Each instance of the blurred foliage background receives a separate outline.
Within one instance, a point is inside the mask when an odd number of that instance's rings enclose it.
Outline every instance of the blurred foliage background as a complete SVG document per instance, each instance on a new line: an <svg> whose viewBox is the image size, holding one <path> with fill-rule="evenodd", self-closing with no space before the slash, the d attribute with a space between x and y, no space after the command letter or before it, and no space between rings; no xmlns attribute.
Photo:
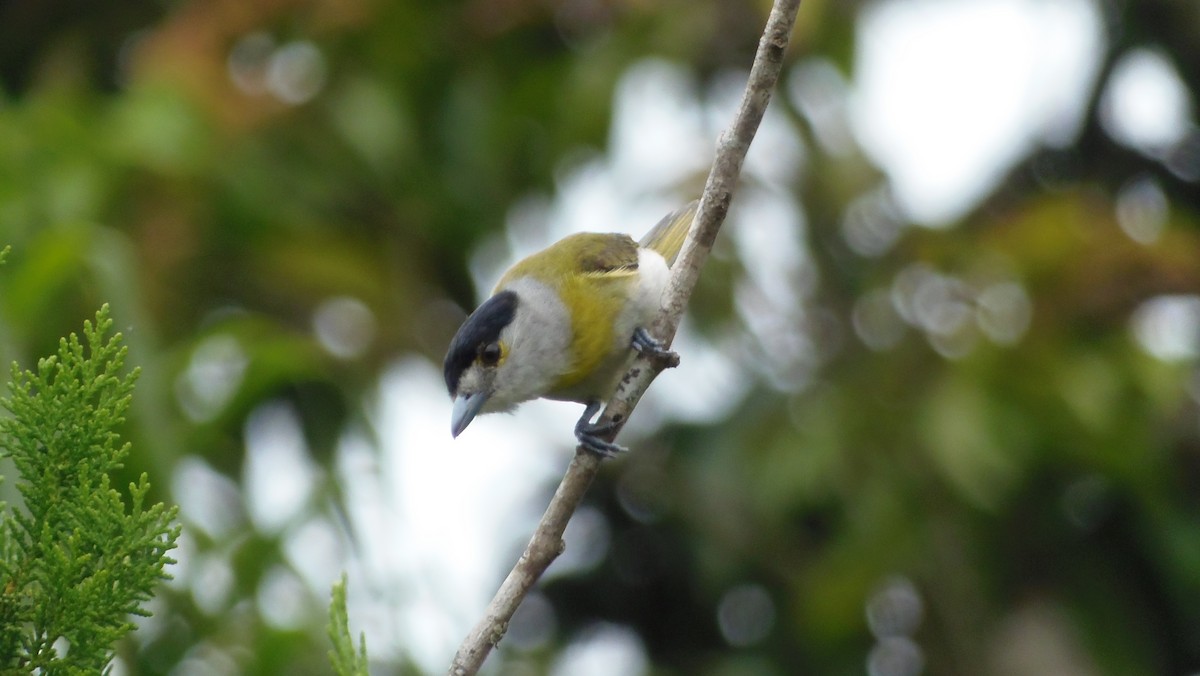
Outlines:
<svg viewBox="0 0 1200 676"><path fill-rule="evenodd" d="M1200 80L1200 5L1184 0L1083 0L1103 27L1097 65L1072 134L1021 148L981 197L943 223L916 225L890 194L887 175L848 131L847 86L857 75L861 20L879 4L805 0L773 118L784 143L760 139L758 152L787 154L797 169L769 186L750 175L691 310L698 340L722 348L738 369L726 406L701 421L664 418L594 485L588 501L604 524L606 548L595 564L547 581L489 666L494 674L558 671L582 635L615 634L639 647L630 674L1185 674L1200 670L1200 294L1200 139L1191 108ZM695 101L712 101L747 69L769 4L758 0L610 1L129 0L119 3L17 0L0 4L0 244L14 247L0 278L0 359L30 365L106 301L142 370L128 432L134 443L127 479L148 470L159 498L181 504L185 535L176 576L151 607L157 615L119 648L119 673L327 673L322 625L329 584L288 547L295 530L316 514L343 531L337 547L357 546L344 515L356 488L337 481L339 444L348 430L374 430L369 410L388 364L412 354L437 365L450 334L479 296L469 268L476 250L506 226L515 205L554 197L565 173L609 149L616 91L629 70L651 58L687 73ZM253 515L246 441L281 409L298 423L313 490L286 524ZM1165 62L1184 92L1184 125L1164 140L1123 135L1104 93L1133 54ZM755 232L801 256L794 276L756 277ZM645 189L668 205L698 195L709 149L682 179ZM416 673L401 636L399 650L374 653L378 673ZM755 219L755 194L786 205L785 227ZM653 222L610 225L635 233Z"/></svg>

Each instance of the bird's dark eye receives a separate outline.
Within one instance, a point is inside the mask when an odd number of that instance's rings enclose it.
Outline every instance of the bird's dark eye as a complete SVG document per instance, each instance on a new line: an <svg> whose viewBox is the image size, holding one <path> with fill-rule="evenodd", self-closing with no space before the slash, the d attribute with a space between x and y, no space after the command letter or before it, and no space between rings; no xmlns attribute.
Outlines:
<svg viewBox="0 0 1200 676"><path fill-rule="evenodd" d="M495 366L500 360L502 353L499 343L490 343L480 348L479 357L481 362L487 366Z"/></svg>

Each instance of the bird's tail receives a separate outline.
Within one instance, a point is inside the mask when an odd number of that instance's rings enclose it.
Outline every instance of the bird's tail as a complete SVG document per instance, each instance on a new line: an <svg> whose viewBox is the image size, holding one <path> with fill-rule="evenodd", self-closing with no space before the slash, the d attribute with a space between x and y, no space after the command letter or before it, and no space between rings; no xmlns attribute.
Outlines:
<svg viewBox="0 0 1200 676"><path fill-rule="evenodd" d="M669 266L673 264L687 236L698 207L699 201L695 200L679 209L670 213L661 219L640 241L641 246L652 249L662 255Z"/></svg>

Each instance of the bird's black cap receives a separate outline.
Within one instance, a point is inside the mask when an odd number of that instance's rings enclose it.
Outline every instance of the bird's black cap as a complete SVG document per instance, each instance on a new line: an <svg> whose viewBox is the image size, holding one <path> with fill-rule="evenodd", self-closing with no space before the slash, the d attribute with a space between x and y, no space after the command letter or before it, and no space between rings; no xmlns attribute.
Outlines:
<svg viewBox="0 0 1200 676"><path fill-rule="evenodd" d="M444 376L447 388L451 396L455 395L462 373L473 364L481 347L497 341L502 330L511 323L515 315L518 302L517 295L512 291L502 291L485 301L465 320L450 343L444 362Z"/></svg>

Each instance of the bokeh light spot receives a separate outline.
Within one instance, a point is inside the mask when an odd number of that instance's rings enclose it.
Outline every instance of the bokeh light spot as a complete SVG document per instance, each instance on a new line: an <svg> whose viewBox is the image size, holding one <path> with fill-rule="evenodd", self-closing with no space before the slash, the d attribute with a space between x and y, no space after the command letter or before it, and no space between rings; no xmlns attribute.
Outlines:
<svg viewBox="0 0 1200 676"><path fill-rule="evenodd" d="M235 580L235 574L230 562L218 554L198 554L191 567L190 588L193 599L199 609L210 616L216 616L228 607Z"/></svg>
<svg viewBox="0 0 1200 676"><path fill-rule="evenodd" d="M717 611L718 626L727 643L736 647L745 647L759 643L768 636L775 623L775 605L767 591L759 584L743 584L728 590L720 599Z"/></svg>
<svg viewBox="0 0 1200 676"><path fill-rule="evenodd" d="M250 95L260 95L267 91L267 72L271 57L275 49L275 42L271 36L262 32L254 32L243 37L235 44L228 56L226 65L230 79L239 90Z"/></svg>
<svg viewBox="0 0 1200 676"><path fill-rule="evenodd" d="M172 476L172 494L179 505L182 516L189 525L197 528L215 540L219 540L240 528L245 519L241 494L236 484L227 477L213 469L203 459L189 456L183 458L177 463Z"/></svg>
<svg viewBox="0 0 1200 676"><path fill-rule="evenodd" d="M326 66L324 56L313 43L308 41L296 41L281 46L272 54L267 68L266 79L266 87L276 98L285 103L293 105L303 104L315 97L324 86L326 75Z"/></svg>
<svg viewBox="0 0 1200 676"><path fill-rule="evenodd" d="M885 289L877 289L868 292L857 300L852 311L852 323L856 334L865 345L872 350L883 351L895 347L903 337L906 331L906 325L893 304L890 291Z"/></svg>
<svg viewBox="0 0 1200 676"><path fill-rule="evenodd" d="M913 583L905 576L894 576L887 579L868 600L866 606L866 616L870 630L878 638L913 635L923 619L924 607L921 597Z"/></svg>
<svg viewBox="0 0 1200 676"><path fill-rule="evenodd" d="M639 635L630 628L608 623L604 623L584 629L564 650L551 671L552 676L610 676L614 674L625 676L637 676L647 673L647 657Z"/></svg>
<svg viewBox="0 0 1200 676"><path fill-rule="evenodd" d="M867 656L867 673L871 676L915 676L923 670L924 664L923 652L912 638L919 628L924 614L924 603L914 584L905 576L895 575L886 579L868 599L866 605L867 624L878 641Z"/></svg>
<svg viewBox="0 0 1200 676"><path fill-rule="evenodd" d="M1031 300L1021 284L1013 282L1003 282L987 286L979 295L976 301L976 319L980 328L989 339L1000 345L1012 345L1018 343L1030 326L1033 309Z"/></svg>
<svg viewBox="0 0 1200 676"><path fill-rule="evenodd" d="M1037 144L1063 145L1071 142L1079 130L1092 82L1103 57L1104 26L1096 3L1088 0L1031 1L1027 0L892 0L865 4L856 26L854 80L849 100L850 122L861 147L888 175L902 212L921 224L950 225L984 195Z"/></svg>
<svg viewBox="0 0 1200 676"><path fill-rule="evenodd" d="M311 593L320 598L326 597L329 587L346 565L344 557L348 550L348 544L340 535L340 531L329 520L319 517L315 517L308 520L287 534L283 547L288 562L308 587Z"/></svg>
<svg viewBox="0 0 1200 676"><path fill-rule="evenodd" d="M1131 321L1134 334L1139 344L1147 353L1163 361L1180 361L1194 359L1200 349L1200 295L1165 295L1152 298L1142 303L1134 312Z"/></svg>
<svg viewBox="0 0 1200 676"><path fill-rule="evenodd" d="M188 366L176 382L175 391L176 398L185 415L194 422L205 422L219 414L239 388L249 360L237 339L228 335L221 334L205 338L194 349Z"/></svg>
<svg viewBox="0 0 1200 676"><path fill-rule="evenodd" d="M314 312L312 323L315 336L323 348L336 357L344 359L351 359L359 356L366 351L374 339L376 328L376 319L368 306L360 300L350 297L336 297L322 302Z"/></svg>
<svg viewBox="0 0 1200 676"><path fill-rule="evenodd" d="M1129 51L1115 66L1104 91L1100 107L1101 121L1105 129L1114 140L1152 156L1158 156L1184 139L1193 124L1190 113L1192 104L1187 87L1167 57L1155 50L1142 48Z"/></svg>
<svg viewBox="0 0 1200 676"><path fill-rule="evenodd" d="M309 500L314 487L316 470L310 460L299 416L288 404L272 402L255 409L247 419L244 432L246 449L244 475L249 511L256 527L262 532L275 533L296 517Z"/></svg>
<svg viewBox="0 0 1200 676"><path fill-rule="evenodd" d="M848 84L844 76L832 62L824 59L808 59L795 68L787 83L787 91L794 104L811 124L817 141L828 152L836 156L847 156L856 146L848 125L846 108L848 91Z"/></svg>
<svg viewBox="0 0 1200 676"><path fill-rule="evenodd" d="M842 236L850 248L861 256L870 257L878 257L889 251L899 238L905 226L903 219L889 193L886 189L876 189L854 199L848 206L842 220Z"/></svg>
<svg viewBox="0 0 1200 676"><path fill-rule="evenodd" d="M1142 244L1151 244L1158 240L1167 222L1169 211L1167 197L1156 179L1148 175L1139 177L1124 185L1117 196L1116 211L1117 222L1123 231L1133 240Z"/></svg>
<svg viewBox="0 0 1200 676"><path fill-rule="evenodd" d="M303 627L306 619L310 613L308 606L308 594L303 584L293 572L282 566L277 565L268 570L259 583L256 596L257 607L264 620L269 626L282 631L294 630Z"/></svg>
<svg viewBox="0 0 1200 676"><path fill-rule="evenodd" d="M888 637L878 642L870 651L867 662L867 670L868 676L916 676L921 673L924 667L924 660L923 653L918 645L908 637Z"/></svg>

